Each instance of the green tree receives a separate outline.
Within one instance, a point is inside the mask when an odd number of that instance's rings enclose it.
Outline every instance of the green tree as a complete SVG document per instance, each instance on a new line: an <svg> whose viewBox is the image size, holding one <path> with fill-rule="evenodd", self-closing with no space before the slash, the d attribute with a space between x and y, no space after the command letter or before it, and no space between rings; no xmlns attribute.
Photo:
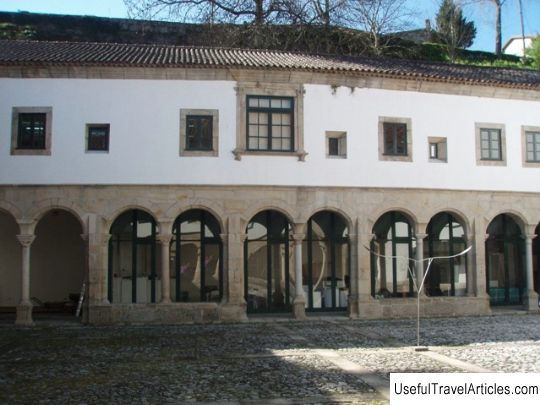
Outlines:
<svg viewBox="0 0 540 405"><path fill-rule="evenodd" d="M9 23L0 23L0 39L32 39L35 35L35 31L32 27L28 25L20 26L15 24Z"/></svg>
<svg viewBox="0 0 540 405"><path fill-rule="evenodd" d="M466 48L472 45L476 34L476 29L473 21L468 21L463 15L462 9L451 0L443 0L436 17L436 31L434 34L435 41L443 44L446 46L449 58L453 63L456 59L460 48Z"/></svg>
<svg viewBox="0 0 540 405"><path fill-rule="evenodd" d="M531 46L527 49L526 54L528 58L532 59L533 66L537 69L540 69L540 36L538 36L533 39Z"/></svg>

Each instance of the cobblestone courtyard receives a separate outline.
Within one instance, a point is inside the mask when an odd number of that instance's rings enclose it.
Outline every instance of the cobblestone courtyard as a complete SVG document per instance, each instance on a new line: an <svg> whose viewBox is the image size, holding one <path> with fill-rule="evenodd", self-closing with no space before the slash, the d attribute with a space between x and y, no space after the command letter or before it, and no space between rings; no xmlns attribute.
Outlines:
<svg viewBox="0 0 540 405"><path fill-rule="evenodd" d="M304 322L264 319L243 324L91 327L68 323L39 323L33 328L19 328L6 324L0 325L0 404L27 403L76 404L111 403L184 403L188 402L270 404L339 403L387 403L389 372L540 372L540 315L528 315L516 313L486 317L422 320L422 345L429 345L429 351L416 353L416 323L413 319L386 321L351 321L344 318L318 318Z"/></svg>

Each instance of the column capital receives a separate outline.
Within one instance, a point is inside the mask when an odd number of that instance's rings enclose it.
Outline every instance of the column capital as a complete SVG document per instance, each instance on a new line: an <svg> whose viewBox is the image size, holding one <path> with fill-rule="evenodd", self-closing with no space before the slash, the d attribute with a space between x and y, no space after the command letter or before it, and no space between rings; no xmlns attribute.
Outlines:
<svg viewBox="0 0 540 405"><path fill-rule="evenodd" d="M20 234L22 235L17 235L17 238L23 247L30 247L35 238L35 235L31 234Z"/></svg>
<svg viewBox="0 0 540 405"><path fill-rule="evenodd" d="M169 244L172 239L173 235L171 234L163 233L165 234L160 234L156 235L156 241L157 241L162 244Z"/></svg>
<svg viewBox="0 0 540 405"><path fill-rule="evenodd" d="M293 233L292 236L296 244L297 243L301 243L305 238L306 234L304 233Z"/></svg>
<svg viewBox="0 0 540 405"><path fill-rule="evenodd" d="M112 235L108 233L106 234L102 234L101 241L102 248L104 246L107 246L112 236Z"/></svg>
<svg viewBox="0 0 540 405"><path fill-rule="evenodd" d="M415 236L417 240L422 240L428 236L428 234L426 233L416 233Z"/></svg>
<svg viewBox="0 0 540 405"><path fill-rule="evenodd" d="M525 240L528 241L530 240L531 241L537 237L539 235L533 234L526 234L525 236Z"/></svg>

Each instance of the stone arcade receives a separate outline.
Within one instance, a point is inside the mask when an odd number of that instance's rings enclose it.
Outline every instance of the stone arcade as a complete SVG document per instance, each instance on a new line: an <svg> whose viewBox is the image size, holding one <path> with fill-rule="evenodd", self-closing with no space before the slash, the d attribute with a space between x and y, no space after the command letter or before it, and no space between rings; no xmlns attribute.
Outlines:
<svg viewBox="0 0 540 405"><path fill-rule="evenodd" d="M414 316L416 292L405 259L382 259L370 254L364 247L386 254L418 258L456 253L471 245L474 249L465 257L436 262L428 279L421 309L426 316L489 314L493 305L517 305L538 312L538 267L540 204L540 73L378 59L343 59L280 52L138 45L0 41L0 307L16 308L16 324L32 324L33 306L64 302L86 282L89 288L83 318L88 323L242 321L253 313L289 312L299 319L318 311L346 311L353 319Z"/></svg>

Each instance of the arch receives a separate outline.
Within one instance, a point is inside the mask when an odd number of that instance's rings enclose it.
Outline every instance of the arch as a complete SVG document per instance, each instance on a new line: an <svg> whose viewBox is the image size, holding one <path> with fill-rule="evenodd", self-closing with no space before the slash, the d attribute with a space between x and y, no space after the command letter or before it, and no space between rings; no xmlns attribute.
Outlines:
<svg viewBox="0 0 540 405"><path fill-rule="evenodd" d="M172 235L170 261L174 262L174 268L171 274L172 278L170 295L175 302L220 302L223 296L223 245L220 237L221 229L218 220L211 212L200 209L192 209L183 212L174 221Z"/></svg>
<svg viewBox="0 0 540 405"><path fill-rule="evenodd" d="M416 215L411 211L404 208L399 207L395 208L382 209L377 211L376 215L370 215L368 218L370 229L373 229L375 225L380 219L382 217L387 214L391 212L398 212L404 215L408 219L411 226L414 234L418 233L418 219Z"/></svg>
<svg viewBox="0 0 540 405"><path fill-rule="evenodd" d="M109 241L108 268L108 297L110 302L114 304L153 303L158 302L161 298L161 258L157 253L156 237L157 229L157 223L153 215L145 210L135 209L127 209L116 217L109 229L110 237Z"/></svg>
<svg viewBox="0 0 540 405"><path fill-rule="evenodd" d="M452 212L444 211L433 216L429 222L426 229L427 237L427 243L423 243L423 257L439 257L452 256L465 250L467 246L467 231ZM427 275L425 281L425 291L427 296L464 296L467 291L467 262L466 257L452 257L447 259L440 259L433 262Z"/></svg>
<svg viewBox="0 0 540 405"><path fill-rule="evenodd" d="M461 210L453 208L445 208L436 211L430 216L428 222L427 220L426 226L425 233L427 233L427 226L432 219L438 215L443 213L447 213L451 214L464 229L467 236L468 237L472 236L472 230L470 222L465 214Z"/></svg>
<svg viewBox="0 0 540 405"><path fill-rule="evenodd" d="M218 213L216 209L213 208L208 205L200 204L192 204L187 206L183 205L181 209L176 210L176 216L173 216L174 220L172 225L174 228L174 222L182 215L192 210L200 210L205 211L211 214L214 219L218 222L221 232L221 233L225 233L226 229L224 221L224 215ZM171 230L172 232L172 227Z"/></svg>
<svg viewBox="0 0 540 405"><path fill-rule="evenodd" d="M30 255L30 295L33 299L34 305L42 306L45 311L57 311L74 315L79 293L86 276L87 265L86 260L86 244L81 236L84 232L84 228L78 215L71 210L59 207L50 207L46 212L39 211L38 220L35 224L35 238L31 246Z"/></svg>
<svg viewBox="0 0 540 405"><path fill-rule="evenodd" d="M10 215L16 221L22 218L22 213L20 209L14 205L6 201L4 201L0 200L0 211L4 212Z"/></svg>
<svg viewBox="0 0 540 405"><path fill-rule="evenodd" d="M521 232L524 234L526 233L526 227L528 222L524 215L516 210L510 209L504 210L499 210L492 214L486 218L486 226L485 233L488 234L488 230L489 226L498 216L503 215L507 215L513 219L517 224L520 228Z"/></svg>
<svg viewBox="0 0 540 405"><path fill-rule="evenodd" d="M343 210L339 208L332 206L323 206L310 210L312 211L307 211L307 215L302 215L300 221L302 223L306 222L310 219L315 215L321 212L325 212L326 211L334 213L340 216L341 218L346 224L349 229L349 233L353 229L354 223L351 216Z"/></svg>
<svg viewBox="0 0 540 405"><path fill-rule="evenodd" d="M414 295L414 284L411 272L414 272L414 263L408 259L416 256L416 248L413 244L414 232L408 216L400 211L386 211L374 224L372 230L374 236L370 243L371 255L371 292L374 297L410 297Z"/></svg>
<svg viewBox="0 0 540 405"><path fill-rule="evenodd" d="M520 304L525 287L526 276L524 272L525 268L524 257L525 251L523 223L521 225L514 214L502 213L493 218L489 223L486 230L487 238L485 243L486 259L486 283L491 305L511 305Z"/></svg>
<svg viewBox="0 0 540 405"><path fill-rule="evenodd" d="M245 215L242 216L243 221L245 226L257 215L262 212L267 211L275 211L280 213L286 217L288 222L292 225L296 222L291 214L291 207L287 206L280 201L276 200L271 202L269 201L264 201L264 205L260 206L256 206L248 210Z"/></svg>
<svg viewBox="0 0 540 405"><path fill-rule="evenodd" d="M86 224L83 219L84 213L82 209L73 205L70 206L56 203L56 201L52 200L47 200L40 203L29 211L28 216L33 222L33 232L41 220L41 219L51 212L56 211L65 211L71 214L79 223L81 227L81 233L86 233Z"/></svg>
<svg viewBox="0 0 540 405"><path fill-rule="evenodd" d="M304 291L306 295L307 311L325 311L347 310L350 285L350 249L349 232L350 228L345 218L337 212L329 210L322 210L313 214L308 220L307 224L306 237L303 244L302 254L303 272L305 276L303 280Z"/></svg>
<svg viewBox="0 0 540 405"><path fill-rule="evenodd" d="M292 224L287 216L278 210L271 209L257 212L246 225L246 231L247 237L244 243L244 294L247 304L247 312L282 312L291 310L292 296L294 289L294 271L291 276L290 268L294 268L292 249L290 249L292 229Z"/></svg>
<svg viewBox="0 0 540 405"><path fill-rule="evenodd" d="M103 216L105 224L105 229L108 229L110 234L110 230L113 224L120 216L126 212L130 211L137 210L145 212L149 215L157 222L156 216L154 214L151 209L145 206L134 204L123 206L115 210L111 215L107 216Z"/></svg>

